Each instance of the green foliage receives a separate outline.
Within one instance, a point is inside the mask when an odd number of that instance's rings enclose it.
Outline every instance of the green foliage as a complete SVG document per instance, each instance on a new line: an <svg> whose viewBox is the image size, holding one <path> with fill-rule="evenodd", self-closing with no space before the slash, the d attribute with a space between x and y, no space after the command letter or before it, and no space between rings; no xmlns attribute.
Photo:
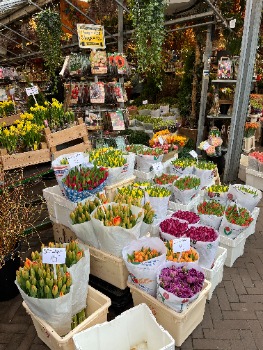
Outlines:
<svg viewBox="0 0 263 350"><path fill-rule="evenodd" d="M194 50L190 50L186 58L184 68L184 72L179 91L178 96L178 107L180 111L180 115L184 118L186 118L190 115L191 111L191 104L192 88L193 74L193 70L195 58L195 54Z"/></svg>
<svg viewBox="0 0 263 350"><path fill-rule="evenodd" d="M150 136L146 133L143 131L139 131L128 129L127 130L121 131L120 134L122 136L127 135L129 143L132 144L140 144L144 145L149 146L149 144Z"/></svg>
<svg viewBox="0 0 263 350"><path fill-rule="evenodd" d="M61 44L60 42L62 34L62 27L61 23L60 14L53 10L47 9L42 11L36 16L37 30L37 34L39 39L40 45L40 50L43 51L43 56L47 70L48 75L50 79L56 81L57 83L56 70L59 66L61 64L62 58ZM56 92L56 82L54 90Z"/></svg>
<svg viewBox="0 0 263 350"><path fill-rule="evenodd" d="M35 97L37 101L38 105L44 106L45 100L46 102L44 94L41 92L38 93L40 94L35 95ZM29 96L27 102L27 110L29 111L31 106L32 107L35 106L35 101L33 97L34 96Z"/></svg>
<svg viewBox="0 0 263 350"><path fill-rule="evenodd" d="M138 70L144 73L148 78L149 74L153 79L160 86L162 62L162 57L161 53L165 35L164 24L164 10L166 5L163 0L129 0L129 4L131 12L131 18L135 32L136 50L138 61Z"/></svg>

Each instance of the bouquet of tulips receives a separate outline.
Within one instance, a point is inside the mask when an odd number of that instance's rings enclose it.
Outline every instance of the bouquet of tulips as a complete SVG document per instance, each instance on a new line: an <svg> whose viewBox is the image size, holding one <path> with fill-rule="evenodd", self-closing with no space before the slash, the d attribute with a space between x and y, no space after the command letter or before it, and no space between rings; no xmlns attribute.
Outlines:
<svg viewBox="0 0 263 350"><path fill-rule="evenodd" d="M223 205L226 205L228 198L228 194L229 186L227 185L211 185L210 187L206 187L205 192L205 196L204 196L206 200L211 200L211 199L220 203Z"/></svg>
<svg viewBox="0 0 263 350"><path fill-rule="evenodd" d="M165 188L157 186L151 186L145 189L145 198L146 202L150 202L151 205L155 212L156 218L157 219L165 219L168 208L168 205L169 199L171 195L171 191Z"/></svg>
<svg viewBox="0 0 263 350"><path fill-rule="evenodd" d="M262 197L262 192L259 190L251 186L247 185L242 185L236 184L234 185L230 185L229 188L229 194L234 201L239 205L246 208L251 212L253 211L256 206L260 201Z"/></svg>
<svg viewBox="0 0 263 350"><path fill-rule="evenodd" d="M180 176L183 175L193 174L194 168L195 163L196 165L196 161L192 158L179 158L172 161L170 167L170 173L173 174Z"/></svg>
<svg viewBox="0 0 263 350"><path fill-rule="evenodd" d="M144 210L141 208L136 206L119 203L110 203L97 207L96 209L91 215L91 220L101 249L120 258L123 247L133 240L139 238L142 223L144 216Z"/></svg>
<svg viewBox="0 0 263 350"><path fill-rule="evenodd" d="M246 122L245 125L244 133L244 137L247 138L255 135L256 130L259 126L259 124L257 123L250 122Z"/></svg>
<svg viewBox="0 0 263 350"><path fill-rule="evenodd" d="M196 249L199 254L199 262L200 266L206 268L210 269L213 265L216 255L219 243L219 234L214 228L198 224L193 224L195 225L191 225L186 233L186 237L189 237L191 246Z"/></svg>
<svg viewBox="0 0 263 350"><path fill-rule="evenodd" d="M196 213L189 211L179 210L172 214L172 218L175 218L183 220L187 222L189 223L187 224L196 224L200 222L200 217Z"/></svg>
<svg viewBox="0 0 263 350"><path fill-rule="evenodd" d="M62 185L65 192L66 197L73 202L78 202L98 192L102 191L106 183L108 176L108 170L102 167L98 168L95 165L92 169L84 165L80 165L70 169L66 171L62 179Z"/></svg>
<svg viewBox="0 0 263 350"><path fill-rule="evenodd" d="M211 185L211 183L213 183L215 175L216 175L216 168L217 168L216 164L212 162L200 161L195 164L195 172L194 170L195 175L199 177L201 182L201 188Z"/></svg>
<svg viewBox="0 0 263 350"><path fill-rule="evenodd" d="M170 240L176 238L184 237L185 233L188 229L188 223L185 221L171 217L166 219L161 222L159 228L160 232L160 236L165 240Z"/></svg>
<svg viewBox="0 0 263 350"><path fill-rule="evenodd" d="M239 207L235 204L230 204L232 205L227 206L220 226L219 231L220 234L228 236L230 238L234 239L241 233L246 229L248 228L251 223L252 223L253 219L250 212L245 208Z"/></svg>
<svg viewBox="0 0 263 350"><path fill-rule="evenodd" d="M167 187L169 189L173 182L178 179L178 177L177 175L163 174L165 173L161 174L163 175L157 176L153 179L153 182L157 185Z"/></svg>
<svg viewBox="0 0 263 350"><path fill-rule="evenodd" d="M138 187L144 189L147 187L151 186L152 184L151 182L147 181L138 181L133 183L133 187L137 188Z"/></svg>
<svg viewBox="0 0 263 350"><path fill-rule="evenodd" d="M188 306L192 302L198 297L203 287L205 279L203 272L197 268L189 268L186 266L177 267L175 262L168 261L159 268L157 278L157 282L158 286L157 291L157 299L165 305L179 313L183 312Z"/></svg>
<svg viewBox="0 0 263 350"><path fill-rule="evenodd" d="M175 201L179 202L183 204L188 204L198 193L200 186L201 181L200 178L194 175L184 175L180 177L173 183L173 189Z"/></svg>
<svg viewBox="0 0 263 350"><path fill-rule="evenodd" d="M85 243L90 245L96 248L99 248L98 240L94 231L93 226L91 220L91 214L97 207L101 205L101 201L97 198L92 199L94 200L87 200L83 203L79 202L76 208L70 214L70 218L72 222L71 228L78 238Z"/></svg>
<svg viewBox="0 0 263 350"><path fill-rule="evenodd" d="M158 238L140 238L139 240L135 240L131 242L125 247L123 248L122 255L124 261L129 272L129 281L134 284L139 288L152 296L156 296L157 284L157 272L158 268L161 264L165 262L166 258L166 249L162 241Z"/></svg>
<svg viewBox="0 0 263 350"><path fill-rule="evenodd" d="M118 188L118 194L123 195L124 195L133 199L138 199L138 202L141 202L142 206L144 203L144 190L138 187L135 187L132 185L124 187L121 188Z"/></svg>
<svg viewBox="0 0 263 350"><path fill-rule="evenodd" d="M218 230L222 220L223 214L224 216L225 206L214 200L209 200L211 201L204 201L197 206L197 213L199 214L201 221L202 224L205 225L212 227Z"/></svg>
<svg viewBox="0 0 263 350"><path fill-rule="evenodd" d="M76 319L83 320L85 313L90 269L90 260L88 250L85 250L75 242L67 244L58 244L50 243L48 247L55 250L58 248L65 248L66 252L66 259L64 265L50 265L42 262L42 256L38 251L32 252L31 256L32 260L26 259L24 266L17 271L16 283L21 294L24 300L32 312L37 316L43 319L54 328L57 333L62 336L68 333L75 324ZM59 319L56 315L60 315ZM46 247L42 246L42 249Z"/></svg>
<svg viewBox="0 0 263 350"><path fill-rule="evenodd" d="M255 152L257 151L250 153L248 156L248 167L256 171L258 171L263 172L263 152Z"/></svg>

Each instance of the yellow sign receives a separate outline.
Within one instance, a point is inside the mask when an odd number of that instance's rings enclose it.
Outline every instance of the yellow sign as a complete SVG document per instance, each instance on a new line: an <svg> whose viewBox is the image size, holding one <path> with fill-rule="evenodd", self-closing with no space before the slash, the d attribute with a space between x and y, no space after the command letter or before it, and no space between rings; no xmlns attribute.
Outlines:
<svg viewBox="0 0 263 350"><path fill-rule="evenodd" d="M105 49L105 46L104 27L100 25L86 24L77 24L77 28L79 43L79 47L82 48L101 49Z"/></svg>

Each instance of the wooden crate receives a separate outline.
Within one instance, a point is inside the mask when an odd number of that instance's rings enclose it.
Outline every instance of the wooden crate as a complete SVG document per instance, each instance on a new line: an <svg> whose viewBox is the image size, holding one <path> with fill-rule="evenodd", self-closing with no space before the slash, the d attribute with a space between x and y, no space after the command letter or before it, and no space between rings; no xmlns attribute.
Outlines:
<svg viewBox="0 0 263 350"><path fill-rule="evenodd" d="M74 126L70 128L53 133L52 134L50 128L45 128L46 140L52 156L54 159L61 155L76 152L81 152L91 148L90 140L89 142L88 137L88 133L87 128L82 118L78 118L78 125ZM65 148L59 151L57 150L57 146L61 145L68 142L77 140L82 138L82 142L73 146Z"/></svg>
<svg viewBox="0 0 263 350"><path fill-rule="evenodd" d="M20 119L20 114L16 114L6 117L4 117L0 118L0 125L10 126L14 124L15 121Z"/></svg>
<svg viewBox="0 0 263 350"><path fill-rule="evenodd" d="M9 170L19 168L21 168L37 164L44 163L51 161L51 155L46 143L41 143L41 148L40 150L24 152L8 155L6 149L0 149L0 165L1 171Z"/></svg>

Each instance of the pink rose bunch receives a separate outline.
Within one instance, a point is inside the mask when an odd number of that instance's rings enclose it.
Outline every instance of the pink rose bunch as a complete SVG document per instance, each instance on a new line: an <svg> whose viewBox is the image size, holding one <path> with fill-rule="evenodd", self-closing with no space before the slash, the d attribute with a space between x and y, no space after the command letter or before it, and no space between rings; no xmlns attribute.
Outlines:
<svg viewBox="0 0 263 350"><path fill-rule="evenodd" d="M183 237L188 228L188 224L186 222L182 222L179 220L171 218L170 218L161 222L160 225L161 230L165 233L167 233L177 238Z"/></svg>
<svg viewBox="0 0 263 350"><path fill-rule="evenodd" d="M212 145L206 149L206 152L208 156L212 156L216 154L215 148L216 147Z"/></svg>
<svg viewBox="0 0 263 350"><path fill-rule="evenodd" d="M217 147L221 146L223 142L222 138L217 136L209 136L209 142L212 146Z"/></svg>
<svg viewBox="0 0 263 350"><path fill-rule="evenodd" d="M200 221L200 217L196 213L188 211L179 210L173 214L172 217L175 218L187 221L190 224L195 224L199 222Z"/></svg>
<svg viewBox="0 0 263 350"><path fill-rule="evenodd" d="M211 242L215 241L218 237L218 234L213 228L205 226L196 226L198 227L191 226L186 233L186 236L191 238L190 239L194 241Z"/></svg>

